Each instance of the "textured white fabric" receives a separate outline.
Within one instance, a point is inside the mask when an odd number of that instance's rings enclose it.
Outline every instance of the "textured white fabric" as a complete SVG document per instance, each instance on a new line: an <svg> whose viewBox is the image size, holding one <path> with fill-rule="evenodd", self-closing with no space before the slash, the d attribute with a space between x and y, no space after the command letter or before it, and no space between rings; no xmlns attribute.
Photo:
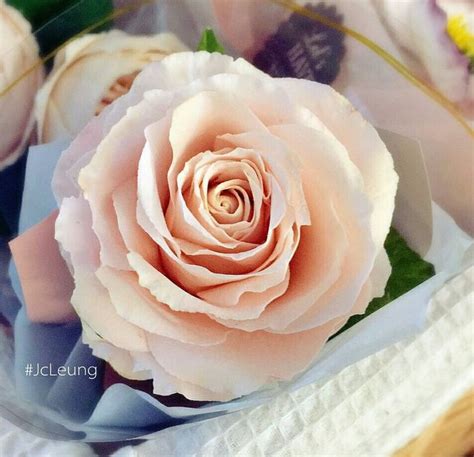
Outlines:
<svg viewBox="0 0 474 457"><path fill-rule="evenodd" d="M396 344L346 369L327 383L310 385L291 394L281 395L269 404L228 416L218 418L183 429L171 429L161 432L158 438L135 447L126 447L115 453L115 457L170 456L306 456L388 456L418 434L474 384L474 359L473 348L474 326L474 268L471 267L440 290L433 299L427 329L414 339ZM34 437L16 429L0 418L0 455L17 456L83 456L94 455L90 449L78 443L56 443ZM6 341L0 338L0 354L8 354ZM0 384L4 382L0 366Z"/></svg>
<svg viewBox="0 0 474 457"><path fill-rule="evenodd" d="M88 457L96 455L88 445L80 443L60 442L56 442L42 439L16 428L10 424L4 419L0 418L0 455L7 457L64 457Z"/></svg>

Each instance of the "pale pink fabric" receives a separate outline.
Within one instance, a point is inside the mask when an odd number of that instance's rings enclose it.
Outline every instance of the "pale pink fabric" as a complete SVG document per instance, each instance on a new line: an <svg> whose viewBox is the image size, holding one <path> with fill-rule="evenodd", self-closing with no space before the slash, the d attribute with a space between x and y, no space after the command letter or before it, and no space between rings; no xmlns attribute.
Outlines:
<svg viewBox="0 0 474 457"><path fill-rule="evenodd" d="M120 374L131 379L154 379L154 393L165 395L177 392L195 400L226 400L245 395L275 381L289 379L310 365L328 338L354 313L362 313L372 297L382 294L391 269L382 245L390 225L398 179L389 153L375 131L346 100L329 87L309 82L270 78L243 60L205 52L175 54L149 66L135 80L132 90L91 122L60 158L53 184L60 208L55 235L75 279L71 302L83 323L85 341Z"/></svg>

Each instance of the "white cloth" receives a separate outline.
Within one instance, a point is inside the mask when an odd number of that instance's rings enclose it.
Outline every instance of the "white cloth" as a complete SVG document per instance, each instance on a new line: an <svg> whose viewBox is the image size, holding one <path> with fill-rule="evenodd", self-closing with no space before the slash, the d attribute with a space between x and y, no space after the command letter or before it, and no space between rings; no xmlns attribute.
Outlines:
<svg viewBox="0 0 474 457"><path fill-rule="evenodd" d="M474 385L474 356L473 352L474 324L473 308L474 298L474 268L472 267L446 285L434 297L426 330L415 338L394 345L349 367L326 383L310 385L290 394L281 395L270 403L256 408L194 425L184 430L171 429L163 431L158 438L135 447L126 447L116 452L114 457L179 456L302 456L388 456L418 434L470 388ZM0 418L0 455L17 456L87 456L95 454L87 446L79 443L59 443L41 439L17 429ZM0 355L10 354L8 340L0 337ZM4 386L6 374L0 361L0 385Z"/></svg>

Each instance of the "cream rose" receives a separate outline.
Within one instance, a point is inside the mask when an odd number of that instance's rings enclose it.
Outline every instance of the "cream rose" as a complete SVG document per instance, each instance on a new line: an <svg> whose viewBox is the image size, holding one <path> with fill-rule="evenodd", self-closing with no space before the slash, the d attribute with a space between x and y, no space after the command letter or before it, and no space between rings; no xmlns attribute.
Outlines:
<svg viewBox="0 0 474 457"><path fill-rule="evenodd" d="M24 150L29 139L34 125L34 118L32 114L35 94L42 82L43 76L42 64L34 68L38 63L38 46L31 32L31 26L20 13L0 0L0 95L0 124L2 129L0 136L0 170L13 163Z"/></svg>
<svg viewBox="0 0 474 457"><path fill-rule="evenodd" d="M117 30L111 32L87 35L70 43L57 54L52 72L37 97L36 116L38 123L38 134L40 142L44 143L53 141L59 138L74 138L92 117L117 98L127 92L139 71L151 61L158 60L172 53L189 50L178 38L171 34L164 33L153 36L133 36Z"/></svg>
<svg viewBox="0 0 474 457"><path fill-rule="evenodd" d="M154 393L166 395L178 392L193 400L226 400L245 395L277 380L289 380L312 362L328 338L354 314L363 312L371 299L382 294L391 269L383 246L392 218L397 179L390 154L376 132L347 101L328 86L302 80L270 78L242 59L204 52L175 54L149 66L137 77L129 93L120 98L87 125L61 157L52 182L60 207L55 234L74 278L75 288L71 301L83 324L85 341L120 374L131 379L154 379Z"/></svg>

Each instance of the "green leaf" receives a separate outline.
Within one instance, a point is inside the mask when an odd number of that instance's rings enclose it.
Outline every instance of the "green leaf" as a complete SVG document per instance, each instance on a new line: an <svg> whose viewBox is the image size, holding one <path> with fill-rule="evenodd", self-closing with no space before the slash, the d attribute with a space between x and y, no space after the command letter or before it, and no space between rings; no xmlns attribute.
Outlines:
<svg viewBox="0 0 474 457"><path fill-rule="evenodd" d="M7 3L19 10L30 23L31 23L34 30L40 27L77 2L77 0L7 0Z"/></svg>
<svg viewBox="0 0 474 457"><path fill-rule="evenodd" d="M386 287L384 296L373 299L368 306L364 314L352 316L341 330L337 334L341 333L351 327L358 322L384 306L428 279L434 275L435 271L432 264L424 260L414 251L409 247L405 241L395 229L392 227L385 241L385 248L389 258L392 268L392 272Z"/></svg>
<svg viewBox="0 0 474 457"><path fill-rule="evenodd" d="M219 42L215 34L212 29L206 28L203 32L197 49L198 51L217 52L224 54L225 52L224 48Z"/></svg>
<svg viewBox="0 0 474 457"><path fill-rule="evenodd" d="M97 32L105 29L110 25L110 21L104 24L104 19L108 17L113 11L113 0L6 0L10 5L18 9L32 25L37 40L44 55L55 49L69 39L88 28L98 24L91 32Z"/></svg>

